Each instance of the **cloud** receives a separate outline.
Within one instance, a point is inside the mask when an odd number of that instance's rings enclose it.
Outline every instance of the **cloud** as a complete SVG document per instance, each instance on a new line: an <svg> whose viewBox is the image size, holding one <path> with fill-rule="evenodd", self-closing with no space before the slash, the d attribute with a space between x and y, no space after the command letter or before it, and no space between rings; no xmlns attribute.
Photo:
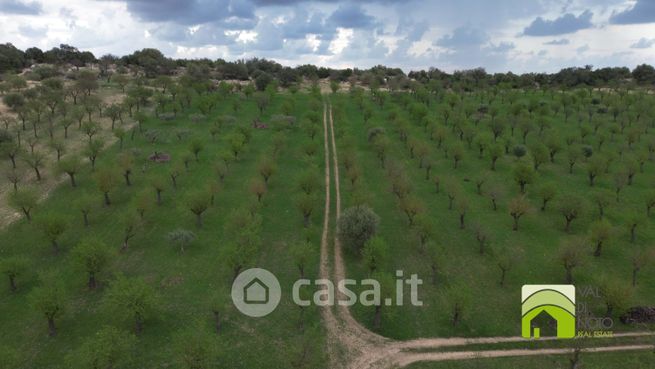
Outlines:
<svg viewBox="0 0 655 369"><path fill-rule="evenodd" d="M556 39L546 42L544 42L544 45L552 45L557 46L566 45L570 44L570 41L568 39L562 38L564 39Z"/></svg>
<svg viewBox="0 0 655 369"><path fill-rule="evenodd" d="M492 51L492 52L501 53L505 53L516 48L515 44L511 42L502 42L497 45L492 44L488 49Z"/></svg>
<svg viewBox="0 0 655 369"><path fill-rule="evenodd" d="M337 27L346 28L361 29L372 28L375 24L375 18L365 13L365 12L361 6L355 4L348 3L342 4L328 17L327 21Z"/></svg>
<svg viewBox="0 0 655 369"><path fill-rule="evenodd" d="M646 49L652 47L655 43L655 39L651 39L641 38L640 40L630 46L630 48L635 49Z"/></svg>
<svg viewBox="0 0 655 369"><path fill-rule="evenodd" d="M12 14L25 15L38 15L42 13L42 5L36 1L32 1L8 0L0 0L0 13Z"/></svg>
<svg viewBox="0 0 655 369"><path fill-rule="evenodd" d="M427 21L416 21L412 19L405 17L401 17L398 23L395 33L396 36L405 36L405 40L409 42L415 42L420 40L430 27Z"/></svg>
<svg viewBox="0 0 655 369"><path fill-rule="evenodd" d="M187 1L173 0L122 0L127 4L127 8L130 13L141 20L149 22L169 22L186 25L196 25L205 23L222 21L226 24L243 22L246 24L253 24L246 21L255 19L255 8L250 2L233 0L191 0Z"/></svg>
<svg viewBox="0 0 655 369"><path fill-rule="evenodd" d="M592 27L591 21L593 14L591 11L587 10L576 17L576 16L571 13L564 14L560 17L553 20L547 20L541 17L537 17L529 26L524 29L523 35L530 36L549 36L573 33L579 30L590 28Z"/></svg>
<svg viewBox="0 0 655 369"><path fill-rule="evenodd" d="M585 53L585 52L590 50L590 49L589 45L586 44L582 46L577 48L576 51L579 54Z"/></svg>
<svg viewBox="0 0 655 369"><path fill-rule="evenodd" d="M47 26L43 27L33 27L29 25L20 25L18 28L20 33L24 36L28 37L39 38L43 37L47 32L48 31L48 27Z"/></svg>
<svg viewBox="0 0 655 369"><path fill-rule="evenodd" d="M452 34L443 36L435 42L435 45L447 48L474 47L487 43L489 41L489 37L487 33L480 29L469 26L462 26L454 30Z"/></svg>
<svg viewBox="0 0 655 369"><path fill-rule="evenodd" d="M298 7L294 11L293 15L289 18L285 20L285 22L282 26L283 33L285 38L296 39L304 39L309 34L313 34L319 36L323 39L332 37L336 31L336 27L330 27L325 24L325 15L320 12L309 13L303 8Z"/></svg>
<svg viewBox="0 0 655 369"><path fill-rule="evenodd" d="M655 22L655 2L651 0L638 0L633 7L622 12L612 14L610 18L610 23L617 24L630 24L651 23Z"/></svg>

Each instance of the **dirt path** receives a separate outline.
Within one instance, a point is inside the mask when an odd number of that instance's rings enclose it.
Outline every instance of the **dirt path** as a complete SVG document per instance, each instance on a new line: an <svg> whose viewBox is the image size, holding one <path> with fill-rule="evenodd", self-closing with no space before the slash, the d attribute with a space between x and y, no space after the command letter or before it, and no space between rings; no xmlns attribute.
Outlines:
<svg viewBox="0 0 655 369"><path fill-rule="evenodd" d="M449 347L482 344L497 344L526 341L521 337L437 338L423 338L405 341L395 341L381 336L367 329L354 319L347 306L337 305L336 313L332 307L326 306L322 308L322 315L328 336L328 352L330 359L330 368L367 369L399 368L421 361L465 360L469 359L543 355L572 354L573 349L560 348L538 349L517 349L441 352L415 352L415 350L434 350ZM341 245L335 231L333 235L333 271L331 272L329 241L330 235L331 184L332 180L330 157L332 158L332 169L334 173L335 203L335 220L339 218L341 213L341 204L339 180L339 167L331 105L328 100L324 105L323 117L325 164L325 186L326 190L323 231L321 241L320 274L321 278L332 280L335 284L346 277L345 263L342 257ZM600 352L646 350L653 349L653 345L618 345L582 349L583 352ZM617 338L651 336L655 332L633 332L613 335ZM541 340L551 340L556 338L544 338Z"/></svg>

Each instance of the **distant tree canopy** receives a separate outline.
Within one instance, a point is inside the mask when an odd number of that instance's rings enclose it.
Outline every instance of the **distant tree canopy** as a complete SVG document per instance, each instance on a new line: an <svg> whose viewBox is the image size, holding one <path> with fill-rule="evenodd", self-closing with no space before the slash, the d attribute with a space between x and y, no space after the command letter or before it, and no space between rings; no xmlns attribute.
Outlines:
<svg viewBox="0 0 655 369"><path fill-rule="evenodd" d="M11 44L0 44L0 74L19 71L31 65L44 63L58 65L67 64L77 67L98 62L103 76L107 76L108 64L114 63L125 70L129 69L136 74L141 72L148 78L174 74L179 66L186 69L184 76L193 85L210 79L225 80L254 80L258 90L264 90L273 80L281 87L290 87L303 78L312 80L329 78L333 81L344 82L355 80L361 84L375 89L383 85L393 90L401 89L437 93L444 88L453 88L464 91L470 91L475 88L487 86L502 86L510 88L542 87L547 86L571 88L576 87L615 86L632 82L643 85L655 84L655 67L644 63L631 71L625 67L609 67L594 69L591 65L565 68L556 73L529 73L518 75L510 72L490 74L483 68L478 68L447 73L436 68L425 70L412 71L406 74L399 68L394 68L378 65L368 69L334 69L306 64L292 68L283 66L275 61L257 58L246 60L227 61L223 59L212 60L206 59L169 59L158 50L153 48L146 48L120 58L113 56L104 56L98 60L91 52L78 50L76 47L64 44L44 52L35 46L22 51ZM424 85L420 88L414 81L420 82Z"/></svg>

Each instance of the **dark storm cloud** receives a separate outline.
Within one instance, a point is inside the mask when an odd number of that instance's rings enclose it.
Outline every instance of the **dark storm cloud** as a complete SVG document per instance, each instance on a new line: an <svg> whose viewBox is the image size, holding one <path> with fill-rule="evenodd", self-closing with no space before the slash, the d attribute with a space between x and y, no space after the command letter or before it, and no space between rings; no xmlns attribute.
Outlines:
<svg viewBox="0 0 655 369"><path fill-rule="evenodd" d="M619 13L613 14L610 19L610 22L616 24L630 24L651 23L655 22L655 1L651 0L638 0L632 8Z"/></svg>
<svg viewBox="0 0 655 369"><path fill-rule="evenodd" d="M24 15L38 15L42 13L42 6L39 2L34 1L6 0L0 0L0 13Z"/></svg>
<svg viewBox="0 0 655 369"><path fill-rule="evenodd" d="M574 14L568 13L560 17L553 20L547 20L541 17L537 17L529 26L524 29L523 34L529 36L548 36L572 33L584 29L593 27L591 21L593 13L588 10L576 17Z"/></svg>

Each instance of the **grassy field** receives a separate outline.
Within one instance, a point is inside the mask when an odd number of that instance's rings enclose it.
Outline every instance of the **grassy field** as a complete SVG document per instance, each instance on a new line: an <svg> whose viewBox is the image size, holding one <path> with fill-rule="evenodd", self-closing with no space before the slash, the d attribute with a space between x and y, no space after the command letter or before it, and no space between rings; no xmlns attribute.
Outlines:
<svg viewBox="0 0 655 369"><path fill-rule="evenodd" d="M16 353L19 368L67 368L67 357L74 363L80 358L79 347L107 324L126 331L132 328L131 320L122 319L104 303L106 291L116 274L143 278L158 294L157 313L145 322L145 328L136 345L136 368L181 367L175 341L177 333L189 328L210 335L211 347L218 347L218 357L212 360L212 367L253 368L323 367L325 361L324 338L317 311L310 307L304 313L304 327L300 328L301 312L286 295L276 311L265 319L254 319L243 316L233 308L228 298L233 273L225 262L224 250L231 237L225 233L225 224L238 209L252 209L261 216L260 244L256 256L246 265L263 267L275 273L284 287L300 276L287 248L294 241L309 238L314 250L305 270L308 276L316 275L318 267L318 232L303 226L303 217L293 204L298 191L296 182L301 173L313 168L321 174L321 155L307 156L301 147L311 139L299 129L251 129L251 122L259 114L253 99L243 100L239 112L233 112L232 99L244 99L237 95L221 100L210 116L195 123L188 116L197 113L195 106L171 121L161 121L153 117L143 124L143 133L137 132L133 140L127 139L122 150L116 144L100 156L96 172L115 164L122 152L134 151L136 159L130 188L122 182L110 193L112 204L106 208L88 164L78 178L78 188L63 183L36 211L33 225L22 219L0 235L0 251L3 257L20 255L30 260L28 271L18 279L19 291L13 294L3 283L0 302L1 345ZM233 161L213 205L204 213L203 228L196 228L195 218L186 205L189 194L219 181L215 168L222 160L220 155L230 151L230 141L240 129L252 135L237 160ZM56 319L59 334L54 338L48 337L45 317L29 306L30 291L39 285L39 276L44 273L62 284L66 292L64 313ZM74 263L70 250L81 240L89 237L101 238L114 252L110 266L99 275L100 287L94 292L86 288L86 273ZM125 222L136 214L132 205L140 193L146 192L155 200L155 191L150 184L159 177L167 184L162 194L162 204L149 210L126 251L120 252ZM38 227L40 216L56 212L64 217L68 227L60 239L61 251L57 256ZM250 190L251 180L260 178L258 166L264 158L274 161L278 170L271 176L260 206ZM196 232L197 238L183 254L166 240L167 233L179 227ZM190 154L189 147L194 140L203 144L198 161L192 160L177 180L177 190L172 187L169 172ZM212 300L216 295L222 297L223 326L220 334L213 334ZM88 229L83 226L82 213L75 209L74 203L89 195L94 201ZM236 121L221 128L214 140L208 130L221 114L236 115ZM311 105L309 95L294 96L293 114L302 117ZM263 121L267 122L289 96L277 95L263 114ZM170 154L172 161L167 163L152 163L146 158L156 151ZM273 155L274 141L281 138L287 142ZM156 130L159 136L153 144L145 138ZM310 223L320 224L320 212L316 211ZM181 141L175 136L181 129L186 133Z"/></svg>
<svg viewBox="0 0 655 369"><path fill-rule="evenodd" d="M648 264L641 269L636 287L631 287L632 255L640 249L652 250L655 239L653 217L646 217L646 199L652 194L655 175L651 154L641 170L636 171L633 184L623 186L618 203L614 198L615 176L635 158L647 152L647 145L653 142L652 118L643 117L639 123L632 121L624 133L609 133L618 125L607 115L594 116L601 121L596 134L586 117L580 121L571 117L565 124L562 110L557 114L550 110L544 115L547 123L541 134L536 123L532 123L526 142L528 154L519 160L511 153L514 145L523 144L519 126L513 136L507 122L497 143L511 140L510 152L500 157L493 172L487 148L480 158L474 137L470 148L465 139L460 142L454 116L446 126L441 112L447 107L445 102L432 100L428 112L426 129L411 113L413 101L403 108L404 95L387 98L382 108L366 94L361 110L358 97L340 96L332 99L341 111L336 122L341 132L340 151L354 157L362 174L357 186L350 186L348 176L342 174L347 205L363 188L372 207L381 219L379 230L390 248L384 269L416 273L426 281L421 290L422 307L404 306L387 309L380 333L386 336L402 339L437 336L482 336L517 335L520 330L520 293L522 284L556 284L565 282L565 271L558 257L560 246L566 239L584 238L578 242L582 255L581 265L573 270L574 282L579 287L591 286L602 290L600 297L579 297L579 301L585 301L595 316L605 316L607 301L617 305L613 312L614 331L636 329L619 323L618 316L629 306L654 305L655 287L652 277L653 265ZM429 220L433 240L439 249L437 283L431 284L431 255L419 246L416 226L410 227L397 198L392 192L393 183L388 174L389 167L400 168L411 188L410 195L419 200L421 211ZM550 138L557 139L561 147L552 164L549 159L539 167L532 184L527 185L526 197L531 205L530 211L520 219L519 231L512 231L513 220L508 211L508 202L519 194L519 186L514 179L514 169L520 162L532 167L532 148ZM603 190L612 195L604 214L612 227L601 256L593 257L594 245L588 238L591 224L599 218L593 195ZM581 214L572 224L570 232L564 232L565 219L559 210L559 201L573 195L585 202ZM379 127L389 140L385 168L381 167L374 145L368 138L370 131ZM475 125L473 117L460 124L465 135L491 135L490 116L486 115ZM595 157L612 158L606 173L599 174L593 187L588 184L587 169ZM594 153L590 159L579 158L570 175L566 142L570 136L571 150L580 151L585 144L593 147ZM347 256L349 277L362 278L369 274L359 255L349 252ZM558 94L547 95L539 92L523 94L515 104L536 99L552 106L560 102ZM411 157L411 145L427 147L426 160L432 163L431 173L426 180L426 170L419 168L418 153ZM507 249L515 256L504 285L500 286L501 270L498 265ZM359 321L372 328L373 308L357 306L353 309ZM541 211L540 187L551 186L557 192L545 211ZM479 94L467 94L455 105L455 111L480 104ZM499 120L508 121L510 106L496 97L490 105L499 111ZM484 253L480 255L476 232L479 226L487 236ZM461 307L463 318L457 326L451 323L455 304ZM630 241L629 223L635 216L638 220L635 243ZM455 170L452 149L461 145L463 157ZM642 132L637 142L628 149L627 136L634 130ZM465 200L465 226L460 230L459 199ZM445 132L442 147L430 135L431 130ZM493 211L490 192L497 194L498 209ZM453 209L449 210L449 190L456 194ZM608 99L612 96L595 92L594 99ZM402 142L399 132L406 129L407 143ZM365 122L363 111L372 110L372 116ZM480 179L485 180L478 195L476 182ZM440 192L436 193L435 178L440 178ZM599 151L597 142L602 135L605 141Z"/></svg>
<svg viewBox="0 0 655 369"><path fill-rule="evenodd" d="M287 288L300 276L291 245L306 238L312 247L305 264L305 277L317 278L323 194L322 125L310 117L321 116L323 97L313 94L284 92L273 95L260 114L261 95L247 97L241 93L210 96L218 101L209 114L198 116L206 96L194 96L191 106L170 120L149 116L121 146L116 143L100 155L94 172L87 163L77 177L78 188L63 182L35 211L32 224L23 218L0 233L0 257L23 256L28 262L27 272L18 277L18 292L0 287L0 341L19 368L76 368L85 355L80 348L107 324L127 332L134 325L107 305L107 292L118 275L140 278L156 291L156 313L146 320L144 330L136 342L135 368L182 367L185 345L179 334L191 329L217 350L209 366L236 368L319 368L327 366L326 336L317 307L303 309L293 305L287 289L277 310L262 320L245 317L233 308L228 296L233 276L227 250L235 238L235 213L261 217L255 256L245 261L243 267L257 266L272 271ZM331 95L341 172L340 184L345 207L368 203L381 219L378 232L390 248L375 272L417 274L426 282L418 291L424 306L384 307L380 330L373 326L373 307L356 305L350 310L363 325L389 338L516 336L520 330L521 285L565 283L565 271L558 257L563 242L577 239L581 261L573 271L575 285L601 288L603 297L582 297L595 316L603 316L609 302L616 332L652 328L625 326L617 318L628 306L655 305L654 265L647 263L640 269L636 286L631 288L632 256L639 250L652 250L655 239L653 216L646 215L646 204L655 183L654 159L647 149L654 140L652 117L636 118L635 103L620 117L629 121L622 132L609 113L599 113L589 122L551 109L561 103L560 93L524 92L512 105L535 100L552 107L530 118L526 109L513 133L508 122L513 110L507 97L462 92L461 99L431 96L421 103L409 93L386 93L383 105L370 93L343 92ZM560 148L553 161L544 160L527 187L525 198L531 206L514 232L507 204L521 194L514 173L521 164L532 169L537 145L555 140ZM85 271L76 263L72 250L81 241L92 237L102 240L112 251L111 262L98 276L100 287L90 292ZM56 320L58 336L49 338L45 316L31 307L31 292L54 281L64 287L64 311ZM414 368L533 367L567 367L566 356L534 358L496 359L454 363L414 364ZM111 205L103 205L103 195L96 183L97 175L120 164L126 152L134 155L130 187L121 178L109 193ZM600 256L594 257L589 231L599 217L593 196L603 190L610 194L604 217L612 226ZM585 366L603 368L629 362L644 369L652 359L651 353L582 354ZM55 254L40 225L52 213L63 217L66 227L58 241L62 250ZM312 211L307 228L299 208L300 179L319 178L311 196ZM569 232L565 232L560 202L571 195L585 203ZM194 196L213 188L216 200L204 213L201 228L188 205ZM371 274L361 255L345 249L348 278L364 279ZM499 112L493 119L506 122L496 144L504 147L493 171L490 157L492 111ZM193 231L197 237L183 254L167 240L167 233L180 228ZM643 165L635 169L633 184L623 184L618 203L615 198L616 176L644 156ZM125 230L144 201L146 211L126 249L121 251ZM597 92L578 103L582 106L607 104L613 95ZM417 224L411 225L400 206L409 197L416 203ZM598 157L607 164L590 187L587 172ZM93 203L87 228L76 205L89 197ZM551 187L557 192L544 211L540 210L542 188ZM391 189L400 177L410 187L403 201ZM217 305L223 319L221 333L214 333L212 310ZM274 170L267 184L262 184L262 163L273 163ZM346 163L354 162L360 173L353 186ZM156 152L170 155L170 162L158 163L147 159ZM154 204L157 182L164 182L161 205ZM232 148L244 133L247 141L235 158ZM381 137L387 141L383 166L377 150ZM231 158L223 182L217 172L226 158ZM573 173L569 173L568 151L577 153ZM502 286L499 264L511 263ZM429 242L422 246L417 235L423 225ZM634 242L628 224L638 218ZM296 117L296 123L288 125L280 114ZM486 240L482 252L476 236L484 234ZM432 163L429 174L419 161ZM265 127L252 127L258 116ZM261 203L254 192L263 186ZM492 208L491 194L496 197L497 211ZM170 175L179 171L174 188ZM453 324L453 312L459 312L459 322ZM458 117L473 107L470 117ZM191 147L201 148L196 159ZM525 144L520 133L528 128ZM444 110L452 112L446 124ZM478 142L486 144L480 156ZM456 167L452 157L462 155ZM448 193L455 199L451 210ZM522 147L527 154L516 158ZM592 149L589 159L581 154Z"/></svg>

